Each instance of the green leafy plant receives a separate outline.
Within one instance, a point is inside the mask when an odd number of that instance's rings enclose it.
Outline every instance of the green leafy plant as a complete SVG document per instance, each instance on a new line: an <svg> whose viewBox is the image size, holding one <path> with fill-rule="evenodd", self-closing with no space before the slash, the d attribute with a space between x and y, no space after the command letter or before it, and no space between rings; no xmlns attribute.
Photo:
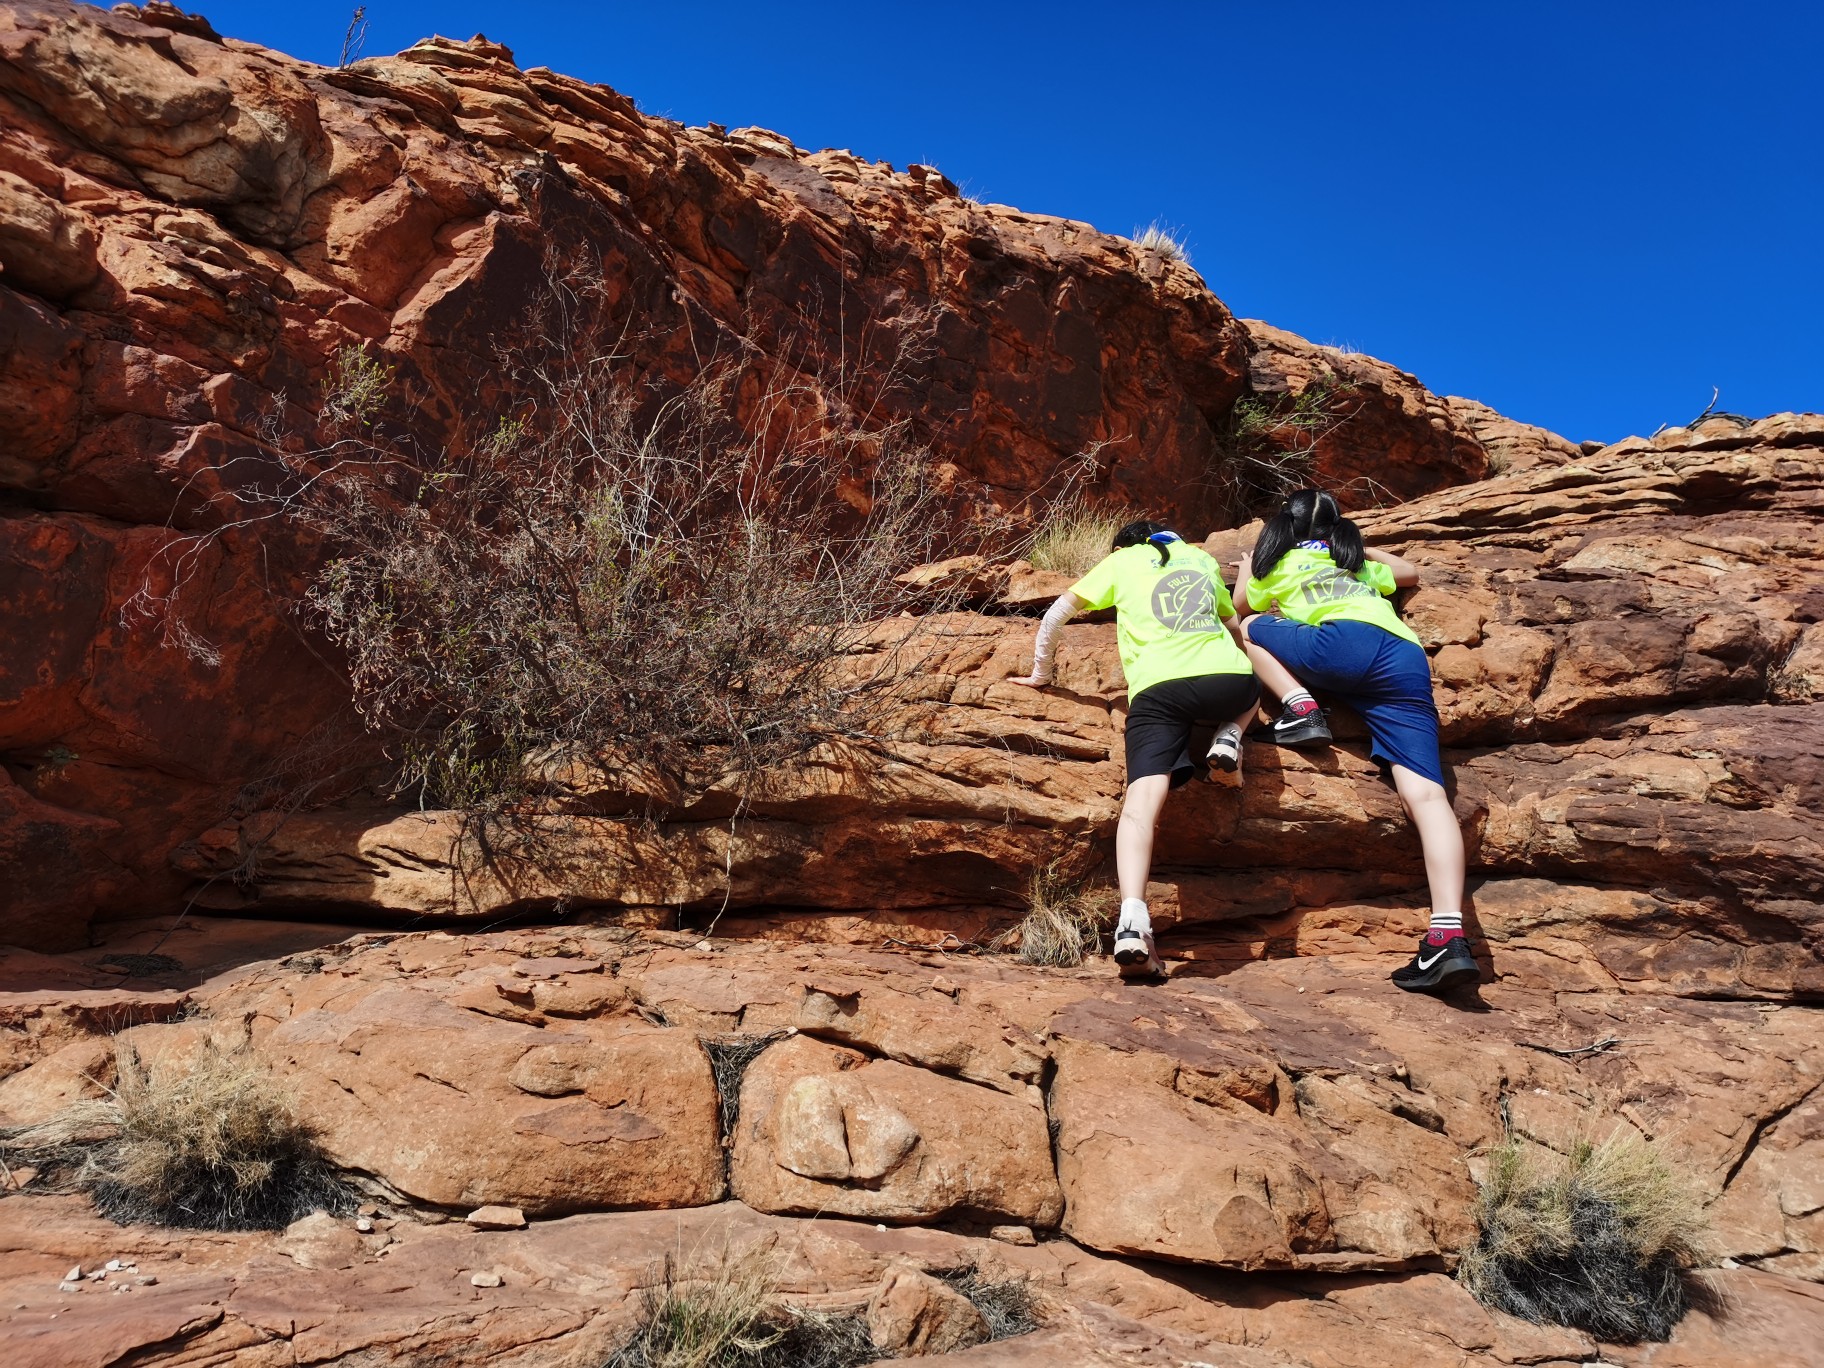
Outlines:
<svg viewBox="0 0 1824 1368"><path fill-rule="evenodd" d="M1232 521L1244 520L1260 509L1311 483L1321 442L1348 420L1354 387L1327 369L1295 393L1246 395L1234 403L1219 437L1224 458L1219 482L1225 490L1223 516Z"/></svg>
<svg viewBox="0 0 1824 1368"><path fill-rule="evenodd" d="M331 422L351 423L360 427L369 427L388 399L395 377L395 368L369 355L366 345L347 345L337 352L324 383L323 416Z"/></svg>

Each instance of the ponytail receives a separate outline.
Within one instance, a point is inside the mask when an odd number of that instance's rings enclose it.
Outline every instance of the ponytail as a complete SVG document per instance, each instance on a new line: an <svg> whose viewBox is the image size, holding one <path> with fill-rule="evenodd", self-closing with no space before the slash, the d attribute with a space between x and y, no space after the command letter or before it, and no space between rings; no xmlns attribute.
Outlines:
<svg viewBox="0 0 1824 1368"><path fill-rule="evenodd" d="M1320 541L1327 544L1332 560L1339 569L1351 575L1359 571L1366 560L1364 540L1356 523L1342 515L1334 497L1325 491L1304 488L1290 496L1280 511L1264 523L1251 558L1252 574L1258 578L1266 576L1292 547L1307 541Z"/></svg>
<svg viewBox="0 0 1824 1368"><path fill-rule="evenodd" d="M1159 554L1161 568L1170 562L1169 543L1181 540L1178 534L1162 523L1148 520L1141 520L1125 525L1114 537L1111 550L1118 550L1133 545L1150 544Z"/></svg>

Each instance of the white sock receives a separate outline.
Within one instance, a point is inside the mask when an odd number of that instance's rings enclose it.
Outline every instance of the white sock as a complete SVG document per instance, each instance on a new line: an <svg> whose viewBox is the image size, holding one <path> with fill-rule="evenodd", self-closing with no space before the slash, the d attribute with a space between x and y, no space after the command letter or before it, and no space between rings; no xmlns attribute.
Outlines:
<svg viewBox="0 0 1824 1368"><path fill-rule="evenodd" d="M1462 933L1462 918L1461 913L1444 914L1435 911L1431 914L1429 930L1445 937Z"/></svg>
<svg viewBox="0 0 1824 1368"><path fill-rule="evenodd" d="M1147 903L1143 899L1133 898L1123 898L1117 927L1118 931L1130 929L1143 933L1151 931L1150 916Z"/></svg>
<svg viewBox="0 0 1824 1368"><path fill-rule="evenodd" d="M1282 701L1283 708L1288 710L1298 708L1305 704L1315 705L1315 700L1312 694L1308 691L1300 689L1287 694Z"/></svg>

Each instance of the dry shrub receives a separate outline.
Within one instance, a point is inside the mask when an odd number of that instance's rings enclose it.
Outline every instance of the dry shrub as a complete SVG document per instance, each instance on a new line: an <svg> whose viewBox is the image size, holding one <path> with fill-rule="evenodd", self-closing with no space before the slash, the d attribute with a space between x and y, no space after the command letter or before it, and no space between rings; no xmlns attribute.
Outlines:
<svg viewBox="0 0 1824 1368"><path fill-rule="evenodd" d="M731 1145L739 1118L740 1092L746 1070L767 1049L786 1035L782 1030L764 1033L739 1033L698 1037L710 1062L717 1089L722 1140Z"/></svg>
<svg viewBox="0 0 1824 1368"><path fill-rule="evenodd" d="M49 1184L89 1191L99 1211L116 1221L205 1229L278 1229L315 1210L351 1211L354 1195L321 1153L311 1129L297 1118L285 1089L255 1057L206 1046L190 1061L124 1069L117 1088L107 1098L78 1103L47 1123L0 1133L0 1155L38 1166Z"/></svg>
<svg viewBox="0 0 1824 1368"><path fill-rule="evenodd" d="M959 1270L940 1273L936 1275L968 1299L982 1315L988 1326L990 1342L1029 1334L1041 1327L1031 1283L1022 1277L992 1278L972 1265Z"/></svg>
<svg viewBox="0 0 1824 1368"><path fill-rule="evenodd" d="M1708 1225L1697 1193L1652 1146L1631 1131L1619 1129L1603 1142L1578 1141L1567 1156L1552 1155L1511 1138L1493 1153L1477 1207L1481 1236L1461 1260L1458 1278L1483 1304L1533 1322L1573 1326L1609 1342L1665 1341L1688 1307L1687 1272L1706 1263Z"/></svg>
<svg viewBox="0 0 1824 1368"><path fill-rule="evenodd" d="M129 609L159 622L166 639L206 657L214 650L185 625L179 602L214 542L234 531L281 523L326 561L302 595L305 617L341 650L361 719L397 764L392 791L471 813L523 813L565 795L580 771L608 772L660 812L721 786L745 794L752 779L830 742L874 743L898 716L903 682L923 647L920 632L878 629L915 600L903 572L960 550L973 511L954 502L906 423L879 420L874 401L753 351L705 358L687 384L640 371L620 308L596 269L553 259L542 294L501 350L499 409L467 416L448 439L430 443L394 370L359 347L342 351L323 390L318 428L308 436L273 426L263 451L197 477L219 524L173 541ZM869 393L888 391L914 345L869 344Z"/></svg>
<svg viewBox="0 0 1824 1368"><path fill-rule="evenodd" d="M641 1321L632 1339L607 1361L605 1368L852 1368L878 1359L861 1316L802 1311L787 1307L777 1292L777 1255L767 1246L754 1245L738 1253L724 1249L715 1255L694 1259L681 1269L669 1255L644 1290Z"/></svg>
<svg viewBox="0 0 1824 1368"><path fill-rule="evenodd" d="M540 391L543 426L507 423L471 451L442 453L402 477L396 491L351 474L309 509L339 552L308 596L322 627L348 654L357 703L371 728L394 738L404 786L441 805L472 809L538 795L542 777L575 761L626 774L663 800L676 804L733 778L738 784L834 738L864 735L902 672L890 651L857 668L875 621L901 610L909 593L896 577L934 552L937 518L922 451L903 444L903 432L871 433L864 514L837 497L859 436L824 430L827 415L801 413L806 393L773 391L745 425L731 419L740 371L708 368L689 386L646 412L639 393L568 371L531 371L525 383Z"/></svg>
<svg viewBox="0 0 1824 1368"><path fill-rule="evenodd" d="M996 939L995 948L1015 948L1021 962L1054 967L1078 967L1087 955L1100 953L1102 934L1112 920L1116 899L1112 890L1065 876L1055 861L1032 873L1026 889L1028 912L1019 925Z"/></svg>

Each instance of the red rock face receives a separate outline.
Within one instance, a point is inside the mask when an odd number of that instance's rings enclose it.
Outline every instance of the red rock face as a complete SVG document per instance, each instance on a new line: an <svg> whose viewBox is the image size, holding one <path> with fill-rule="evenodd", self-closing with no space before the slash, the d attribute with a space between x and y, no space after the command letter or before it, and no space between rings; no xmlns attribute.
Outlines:
<svg viewBox="0 0 1824 1368"><path fill-rule="evenodd" d="M10 867L34 870L31 892L9 886L4 935L43 945L79 942L87 919L169 905L181 885L165 865L172 846L232 812L240 793L333 743L348 700L337 670L276 605L318 554L279 528L221 538L187 577L183 611L220 662L162 648L156 629L125 611L143 587L170 588L160 552L175 536L220 522L208 495L261 469L269 414L307 437L331 356L360 344L394 368L401 412L426 443L505 406L495 348L541 291L551 255L599 261L606 300L627 331L626 380L687 379L707 357L745 356L758 373L793 373L882 421L904 420L942 459L959 498L1005 510L1056 487L1075 454L1103 442L1097 493L1112 503L1200 521L1230 481L1224 423L1250 382L1248 335L1188 266L1076 223L968 201L935 170L901 172L837 151L807 154L765 130L693 130L640 114L624 96L540 69L521 72L498 44L429 39L404 53L332 71L230 41L165 5L109 12L41 0L5 0L0 12L0 512L8 638L0 653L0 752L12 777L0 791L0 847ZM1372 458L1377 480L1401 497L1480 473L1480 447L1455 427L1440 441L1430 411L1368 387L1360 433L1400 440ZM1352 477L1356 450L1323 467Z"/></svg>

